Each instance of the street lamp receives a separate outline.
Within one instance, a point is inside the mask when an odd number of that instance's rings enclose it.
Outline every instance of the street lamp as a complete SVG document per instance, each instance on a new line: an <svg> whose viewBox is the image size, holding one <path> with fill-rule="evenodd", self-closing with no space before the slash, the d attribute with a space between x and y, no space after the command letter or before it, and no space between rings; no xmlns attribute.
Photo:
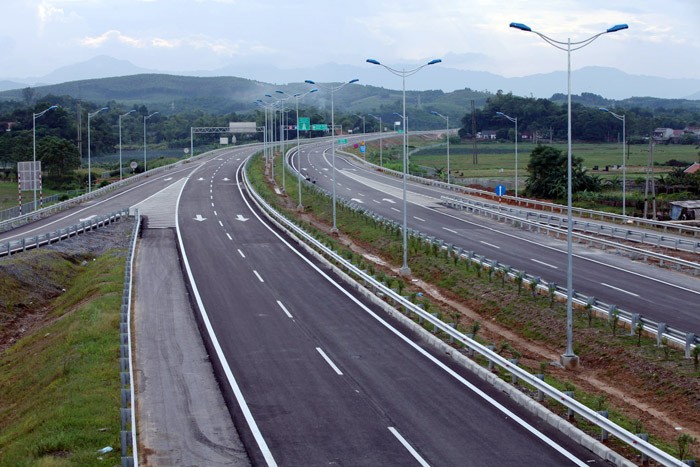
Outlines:
<svg viewBox="0 0 700 467"><path fill-rule="evenodd" d="M159 113L160 112L154 112L148 116L144 116L143 120L144 138L144 172L146 172L147 168L147 150L146 129L146 121L155 115Z"/></svg>
<svg viewBox="0 0 700 467"><path fill-rule="evenodd" d="M447 184L450 185L450 152L449 129L449 117L441 114L436 111L431 111L431 114L438 116L446 121L446 131L447 153Z"/></svg>
<svg viewBox="0 0 700 467"><path fill-rule="evenodd" d="M119 156L120 176L120 180L124 179L123 178L122 157L122 118L127 116L132 113L136 112L136 108L126 113L119 116Z"/></svg>
<svg viewBox="0 0 700 467"><path fill-rule="evenodd" d="M301 168L300 141L299 134L299 100L303 97L311 93L319 91L315 88L303 93L298 93L291 95L283 91L278 90L275 92L282 94L293 97L295 99L296 107L296 127L297 150L296 152L298 160L299 167L298 168L298 193L299 201L298 208L300 211L303 210L302 198L301 185L301 177L302 179Z"/></svg>
<svg viewBox="0 0 700 467"><path fill-rule="evenodd" d="M509 26L527 32L532 32L554 47L567 52L567 126L568 140L567 163L567 274L567 338L566 351L561 357L561 362L565 368L572 369L578 367L578 358L573 349L573 325L572 310L573 288L573 259L572 232L573 228L572 209L572 147L571 102L571 52L585 47L604 34L620 31L628 28L628 24L620 24L613 26L602 32L581 41L571 42L570 37L566 42L555 40L543 34L533 30L525 24L512 22Z"/></svg>
<svg viewBox="0 0 700 467"><path fill-rule="evenodd" d="M518 197L518 117L511 117L507 115L502 112L496 112L496 114L503 117L507 119L515 124L515 197Z"/></svg>
<svg viewBox="0 0 700 467"><path fill-rule="evenodd" d="M36 195L37 187L36 172L37 174L36 167L36 119L41 117L49 111L59 107L58 105L53 105L41 112L37 113L33 113L33 156L32 175L33 197L33 209L35 212L37 208Z"/></svg>
<svg viewBox="0 0 700 467"><path fill-rule="evenodd" d="M267 94L264 96L270 97L275 100L275 104L279 104L280 116L280 128L279 126L280 134L279 138L280 144L280 153L282 158L284 158L284 149L285 151L284 142L284 136L283 119L286 114L286 110L284 107L285 102L291 97L281 98ZM284 164L284 159L282 165L282 192L284 193L286 190L286 186ZM272 171L272 177L274 181L274 162L273 162ZM274 147L273 149L273 161L274 161Z"/></svg>
<svg viewBox="0 0 700 467"><path fill-rule="evenodd" d="M623 205L622 209L623 221L626 221L626 163L625 159L626 139L626 119L625 115L619 115L611 111L606 108L599 108L599 110L609 113L617 119L622 121L622 158L623 180Z"/></svg>
<svg viewBox="0 0 700 467"><path fill-rule="evenodd" d="M335 135L334 112L334 93L345 86L359 81L359 79L353 79L334 87L315 83L314 81L310 80L305 81L307 84L316 85L331 92L331 123L332 145L332 213L333 223L331 233L338 233L336 218L336 181L335 158Z"/></svg>
<svg viewBox="0 0 700 467"><path fill-rule="evenodd" d="M108 107L104 107L92 113L88 113L87 123L88 135L88 192L91 192L91 141L90 122L92 118L101 112L108 110Z"/></svg>
<svg viewBox="0 0 700 467"><path fill-rule="evenodd" d="M358 114L353 114L353 115L358 117L362 119L363 129L363 134L367 133L366 132L365 121L365 116Z"/></svg>
<svg viewBox="0 0 700 467"><path fill-rule="evenodd" d="M264 115L263 140L263 145L265 164L265 176L269 176L269 161L268 140L268 136L267 132L268 128L268 108L271 104L265 102L259 99L254 102L259 106L264 108Z"/></svg>
<svg viewBox="0 0 700 467"><path fill-rule="evenodd" d="M371 64L378 65L383 67L393 74L402 78L402 90L403 112L400 116L402 117L404 123L403 132L403 225L403 264L399 272L402 275L407 276L411 274L407 261L407 197L406 193L407 189L407 169L408 165L407 154L407 137L408 131L406 113L406 101L405 78L416 73L427 66L442 62L441 59L434 59L425 64L413 69L409 70L404 69L400 70L389 67L374 59L367 59L366 62Z"/></svg>
<svg viewBox="0 0 700 467"><path fill-rule="evenodd" d="M380 145L380 167L383 167L382 156L382 148L383 144L382 137L382 128L383 130L382 124L382 120L381 116L377 116L372 114L367 114L370 116L378 120L379 121L379 125L380 139L379 137Z"/></svg>

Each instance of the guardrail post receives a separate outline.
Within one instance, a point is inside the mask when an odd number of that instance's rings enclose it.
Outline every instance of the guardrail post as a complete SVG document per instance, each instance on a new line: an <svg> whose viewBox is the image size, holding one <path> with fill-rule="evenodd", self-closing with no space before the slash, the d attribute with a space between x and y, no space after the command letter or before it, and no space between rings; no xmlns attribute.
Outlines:
<svg viewBox="0 0 700 467"><path fill-rule="evenodd" d="M608 438L608 433L605 429L601 428L601 435L600 440L605 442ZM606 419L609 418L609 414L607 410L602 410L597 412L600 415L606 418Z"/></svg>
<svg viewBox="0 0 700 467"><path fill-rule="evenodd" d="M567 417L570 421L574 419L574 412L572 408L567 407ZM564 391L564 394L572 399L574 399L575 398L574 391Z"/></svg>
<svg viewBox="0 0 700 467"><path fill-rule="evenodd" d="M517 375L513 372L511 372L511 382L512 384L516 384L518 380ZM509 359L509 362L515 366L518 366L519 359L517 358L511 358L513 359Z"/></svg>
<svg viewBox="0 0 700 467"><path fill-rule="evenodd" d="M657 326L657 347L661 347L663 343L663 336L667 331L667 324L662 322L659 322Z"/></svg>
<svg viewBox="0 0 700 467"><path fill-rule="evenodd" d="M451 335L450 334L449 341L450 339L450 344L454 344L454 337ZM455 328L455 324L453 323L447 323L448 326L452 328Z"/></svg>
<svg viewBox="0 0 700 467"><path fill-rule="evenodd" d="M649 437L648 433L637 433L636 436L642 440L648 443ZM641 454L641 461L642 465L648 465L649 458L646 454Z"/></svg>
<svg viewBox="0 0 700 467"><path fill-rule="evenodd" d="M693 345L695 341L696 335L693 333L688 333L686 334L685 345L685 358L687 359L691 358L691 354Z"/></svg>
<svg viewBox="0 0 700 467"><path fill-rule="evenodd" d="M493 360L489 359L488 362L488 368L489 370L493 370L495 366L495 364ZM495 347L494 345L488 345L486 346L490 351L494 351Z"/></svg>
<svg viewBox="0 0 700 467"><path fill-rule="evenodd" d="M536 394L536 399L539 403L544 401L544 394L542 390L538 388ZM535 374L534 376L539 379L543 381L544 381L545 374Z"/></svg>
<svg viewBox="0 0 700 467"><path fill-rule="evenodd" d="M438 328L436 324L433 324L433 334L437 334ZM438 319L438 313L431 313L431 315Z"/></svg>
<svg viewBox="0 0 700 467"><path fill-rule="evenodd" d="M630 328L630 335L635 335L636 333L636 329L640 321L641 317L639 313L632 313L631 315Z"/></svg>

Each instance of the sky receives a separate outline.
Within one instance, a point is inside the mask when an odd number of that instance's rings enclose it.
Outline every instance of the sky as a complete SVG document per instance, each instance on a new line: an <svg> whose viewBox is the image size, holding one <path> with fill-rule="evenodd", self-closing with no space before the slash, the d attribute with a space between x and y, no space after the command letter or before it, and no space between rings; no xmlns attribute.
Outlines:
<svg viewBox="0 0 700 467"><path fill-rule="evenodd" d="M592 44L572 54L572 69L596 65L617 68L627 73L672 78L700 78L700 0L498 0L356 0L350 1L254 0L3 0L0 10L0 79L23 79L43 76L59 68L104 54L146 68L171 73L200 70L213 70L232 65L269 65L286 70L329 63L363 66L369 57L391 66L403 66L441 57L444 67L490 72L509 77L566 70L566 53L557 50L535 35L509 28L509 22L520 22L554 39L580 41L619 23L628 23L630 29L602 36Z"/></svg>

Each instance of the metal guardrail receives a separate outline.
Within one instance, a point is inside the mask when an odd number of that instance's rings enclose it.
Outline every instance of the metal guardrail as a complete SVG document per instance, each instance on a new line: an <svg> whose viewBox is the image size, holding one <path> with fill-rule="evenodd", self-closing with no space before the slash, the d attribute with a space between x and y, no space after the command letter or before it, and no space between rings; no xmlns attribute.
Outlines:
<svg viewBox="0 0 700 467"><path fill-rule="evenodd" d="M90 219L68 227L43 234L14 241L9 241L4 243L0 243L0 257L4 256L8 256L31 249L37 248L59 242L94 229L107 226L112 222L118 221L122 217L128 216L129 212L129 208L125 208L120 211L114 212L105 216L95 216Z"/></svg>
<svg viewBox="0 0 700 467"><path fill-rule="evenodd" d="M135 222L132 232L132 236L126 260L123 295L121 309L120 332L120 376L121 386L120 431L121 463L122 467L138 467L138 449L136 431L137 430L135 409L134 380L131 327L133 279L136 243L141 227L141 218L137 209L135 213Z"/></svg>
<svg viewBox="0 0 700 467"><path fill-rule="evenodd" d="M508 213L490 204L472 200L442 196L441 203L449 207L456 208L490 216L499 220L509 221L514 225L527 226L531 231L534 227L540 232L543 228L547 233L552 232L558 235L566 232L566 226L561 224L566 219L557 218L560 222L553 226L548 223L544 224L537 221L531 221ZM609 247L620 251L624 251L630 254L636 259L641 257L645 261L652 258L658 261L659 265L672 264L679 270L683 268L691 271L694 276L700 272L700 263L685 260L654 252L583 234L572 232L572 236L582 243L586 242L590 245L597 244L605 248Z"/></svg>
<svg viewBox="0 0 700 467"><path fill-rule="evenodd" d="M646 230L635 230L625 227L619 227L573 218L573 229L581 231L622 240L648 244L658 247L664 247L677 250L682 250L697 253L700 248L700 241L688 239L677 236L667 236ZM562 228L566 227L566 217L553 214L538 210L527 210L506 204L492 203L475 199L459 198L462 203L507 213L511 216L529 220L533 217L535 222Z"/></svg>
<svg viewBox="0 0 700 467"><path fill-rule="evenodd" d="M244 181L255 202L275 223L318 251L369 286L373 291L381 293L403 308L406 312L432 324L435 328L445 333L471 350L520 379L552 399L557 401L583 418L645 455L665 465L676 465L681 466L685 464L609 420L604 416L580 403L565 393L555 388L464 334L421 308L371 276L328 248L293 222L276 211L253 189L248 180L246 171L243 170Z"/></svg>
<svg viewBox="0 0 700 467"><path fill-rule="evenodd" d="M658 221L605 212L573 207L572 214L582 217L596 218L622 224L660 230L664 232L675 232L679 235L689 236L695 238L700 238L700 228L682 224ZM494 192L467 187L424 178L408 174L406 179L425 185L433 186L467 195L472 194L494 200L499 198ZM500 198L518 206L526 208L530 207L544 211L558 212L565 215L567 211L567 206L527 198L506 196ZM336 153L341 153L356 160L361 163L371 166L375 169L398 178L402 178L404 173L379 166L363 159L354 154L337 149Z"/></svg>
<svg viewBox="0 0 700 467"><path fill-rule="evenodd" d="M231 148L225 148L207 152L187 159L180 160L174 163L152 169L132 176L79 196L11 219L0 222L0 232L4 232L35 221L58 213L78 205L84 202L101 196L109 192L151 176L176 168L182 165L206 156L214 156L219 152L225 151Z"/></svg>

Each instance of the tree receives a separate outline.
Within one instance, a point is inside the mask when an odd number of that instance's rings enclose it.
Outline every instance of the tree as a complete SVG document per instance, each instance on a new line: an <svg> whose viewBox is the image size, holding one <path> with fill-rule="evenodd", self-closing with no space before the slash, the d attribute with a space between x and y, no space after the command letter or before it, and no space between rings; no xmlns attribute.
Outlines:
<svg viewBox="0 0 700 467"><path fill-rule="evenodd" d="M526 184L526 189L530 195L547 198L561 199L566 197L567 185L567 155L553 147L539 144L531 153L527 169L529 173ZM587 175L582 165L584 159L572 156L572 192L585 191L601 191L601 181L596 177Z"/></svg>
<svg viewBox="0 0 700 467"><path fill-rule="evenodd" d="M80 167L80 157L78 149L74 144L67 140L53 136L49 136L41 140L37 145L37 158L42 161L43 170L46 170L50 175L61 176Z"/></svg>

